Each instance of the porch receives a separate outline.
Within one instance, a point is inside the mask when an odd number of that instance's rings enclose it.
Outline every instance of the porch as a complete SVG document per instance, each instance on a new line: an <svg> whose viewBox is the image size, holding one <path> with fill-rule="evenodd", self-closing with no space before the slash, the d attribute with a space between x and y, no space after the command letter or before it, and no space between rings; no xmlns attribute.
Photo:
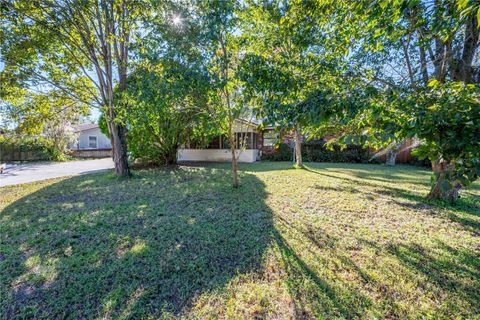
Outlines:
<svg viewBox="0 0 480 320"><path fill-rule="evenodd" d="M177 151L177 161L202 161L223 162L227 162L231 161L231 152L229 140L223 136L216 136L206 145L196 145L192 143L188 143ZM262 144L262 135L252 130L249 132L239 132L235 133L235 150L236 156L239 162L253 162L260 160Z"/></svg>

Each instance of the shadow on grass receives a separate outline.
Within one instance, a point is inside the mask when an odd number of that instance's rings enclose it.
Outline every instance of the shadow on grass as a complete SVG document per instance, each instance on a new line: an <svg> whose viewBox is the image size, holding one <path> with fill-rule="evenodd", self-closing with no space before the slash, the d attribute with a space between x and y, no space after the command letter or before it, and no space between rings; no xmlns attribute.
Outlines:
<svg viewBox="0 0 480 320"><path fill-rule="evenodd" d="M427 200L425 196L415 192L411 192L401 188L397 188L381 184L381 182L389 182L393 183L397 180L402 183L406 182L403 178L388 174L383 173L383 176L388 175L390 179L382 178L372 178L371 174L353 173L354 178L346 177L344 171L341 175L330 174L330 171L315 170L306 166L304 170L312 173L339 180L343 180L350 183L355 183L358 187L325 187L321 186L320 188L342 191L347 191L353 193L367 193L360 188L363 185L374 189L366 192L372 191L377 194L385 195L391 197L391 201L395 202L398 205L408 208L418 210L429 210L433 215L437 209L448 209L449 211L446 216L452 221L460 224L469 231L478 235L480 234L480 198L473 195L463 196L454 204L440 200L434 201ZM382 176L383 170L377 173ZM416 181L410 179L410 184ZM478 187L473 185L472 190ZM417 181L416 183L423 184Z"/></svg>
<svg viewBox="0 0 480 320"><path fill-rule="evenodd" d="M242 174L242 187L234 191L230 186L230 178L220 171L189 169L191 170L139 171L131 180L119 181L108 174L101 174L74 177L48 186L20 199L1 211L0 291L2 299L0 313L5 318L87 318L106 317L121 318L156 317L187 313L193 301L202 293L221 288L236 274L255 272L261 265L264 252L269 244L272 231L272 214L264 202L266 196L263 184L254 175Z"/></svg>
<svg viewBox="0 0 480 320"><path fill-rule="evenodd" d="M476 253L466 250L454 248L438 240L435 252L434 250L427 250L419 244L400 245L392 246L388 251L401 262L415 272L423 274L430 283L442 289L443 291L460 298L470 306L470 311L479 312L480 310L478 303L480 299L479 281L480 277L480 272L478 268L480 265L480 259ZM466 312L456 305L449 305L451 314L455 314L459 315Z"/></svg>
<svg viewBox="0 0 480 320"><path fill-rule="evenodd" d="M422 246L418 244L410 244L396 245L389 248L389 253L395 257L405 265L414 271L423 274L430 283L453 295L459 297L473 308L478 309L478 301L480 301L480 293L479 286L480 272L477 267L480 266L480 258L474 252L453 248L442 242L437 242L436 251L431 250L427 250ZM461 314L461 310L456 310L452 309L452 314ZM457 307L452 305L451 308Z"/></svg>
<svg viewBox="0 0 480 320"><path fill-rule="evenodd" d="M297 221L280 212L273 214L265 201L267 194L263 182L250 172L268 171L269 166L241 165L241 188L232 190L227 164L206 167L183 167L174 169L136 171L133 179L120 181L106 173L74 177L48 186L18 200L0 212L0 315L5 318L151 318L189 316L193 305L204 293L221 292L237 274L255 273L262 278L265 252L274 244L282 267L281 273L293 305L292 313L295 318L359 318L381 308L383 304L392 309L392 318L401 317L395 311L397 300L394 292L383 291L381 301L374 301L359 287L383 286L356 262L352 253L339 249L338 240L320 227L311 228L305 221ZM381 254L387 254L399 261L416 273L424 274L432 283L453 295L458 289L472 307L478 297L478 260L472 252L444 246L439 249L455 259L444 259L411 244L400 244L396 247L387 247L372 243ZM311 170L315 173L355 183L355 187L339 186L335 190L356 193L385 193L400 205L430 209L434 204L425 203L422 196L397 188L381 185L366 178L353 178ZM337 276L344 269L354 276L351 282ZM462 219L469 214L474 216L474 202L463 204L473 206L467 214L457 214ZM288 169L289 163L279 163L272 170ZM462 280L467 278L475 280L466 285ZM468 226L473 231L478 226Z"/></svg>
<svg viewBox="0 0 480 320"><path fill-rule="evenodd" d="M321 276L306 263L294 249L290 246L285 238L279 231L275 230L274 236L287 277L286 285L293 300L294 306L294 313L295 319L325 318L343 318L347 319L360 318L363 314L372 304L371 300L366 296L340 282L324 276ZM336 259L341 259L344 264L353 269L361 275L368 277L351 259L336 252L336 245L337 239L332 238L326 233L310 230L307 228L293 226L292 224L283 219L279 219L284 228L290 229L294 229L305 237L320 250L327 251ZM325 264L324 269L328 270L329 266ZM320 260L315 263L321 263Z"/></svg>
<svg viewBox="0 0 480 320"><path fill-rule="evenodd" d="M480 306L477 301L480 301L480 257L477 252L464 248L454 248L440 240L436 240L432 247L427 247L417 243L405 243L380 245L371 241L359 238L358 240L361 244L374 249L377 254L386 256L394 259L413 273L422 275L425 280L418 283L418 287L427 292L437 292L436 294L441 297L440 302L450 301L454 296L457 300L462 301L462 305L455 303L446 304L443 306L448 315L453 318L467 318L473 314L478 314L480 311Z"/></svg>

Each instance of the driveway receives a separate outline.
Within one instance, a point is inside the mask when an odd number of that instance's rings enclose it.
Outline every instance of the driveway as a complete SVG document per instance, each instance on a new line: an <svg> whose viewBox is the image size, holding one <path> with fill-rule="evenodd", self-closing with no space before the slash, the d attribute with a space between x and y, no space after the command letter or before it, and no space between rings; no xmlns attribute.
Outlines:
<svg viewBox="0 0 480 320"><path fill-rule="evenodd" d="M63 162L39 162L20 164L7 164L7 167L3 174L0 174L0 187L25 183L60 177L90 173L98 171L103 171L115 167L111 158L103 158L105 159L86 160Z"/></svg>

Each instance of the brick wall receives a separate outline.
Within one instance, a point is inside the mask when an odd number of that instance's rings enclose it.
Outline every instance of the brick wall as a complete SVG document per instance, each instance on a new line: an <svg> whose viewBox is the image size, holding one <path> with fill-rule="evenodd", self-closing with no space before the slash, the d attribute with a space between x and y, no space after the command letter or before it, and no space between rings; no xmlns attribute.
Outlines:
<svg viewBox="0 0 480 320"><path fill-rule="evenodd" d="M73 149L75 150L70 150L70 154L75 157L84 158L104 158L111 157L112 155L112 149Z"/></svg>

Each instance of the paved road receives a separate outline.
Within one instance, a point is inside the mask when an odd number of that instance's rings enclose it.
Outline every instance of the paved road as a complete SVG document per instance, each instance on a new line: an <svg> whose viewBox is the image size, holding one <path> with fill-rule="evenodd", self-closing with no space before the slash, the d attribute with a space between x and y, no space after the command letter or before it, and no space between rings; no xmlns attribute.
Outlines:
<svg viewBox="0 0 480 320"><path fill-rule="evenodd" d="M2 175L0 173L0 187L37 181L58 177L90 173L97 171L101 171L113 168L114 166L111 158L107 158L103 159L87 160L64 162L38 162L22 164L7 164L7 168Z"/></svg>

